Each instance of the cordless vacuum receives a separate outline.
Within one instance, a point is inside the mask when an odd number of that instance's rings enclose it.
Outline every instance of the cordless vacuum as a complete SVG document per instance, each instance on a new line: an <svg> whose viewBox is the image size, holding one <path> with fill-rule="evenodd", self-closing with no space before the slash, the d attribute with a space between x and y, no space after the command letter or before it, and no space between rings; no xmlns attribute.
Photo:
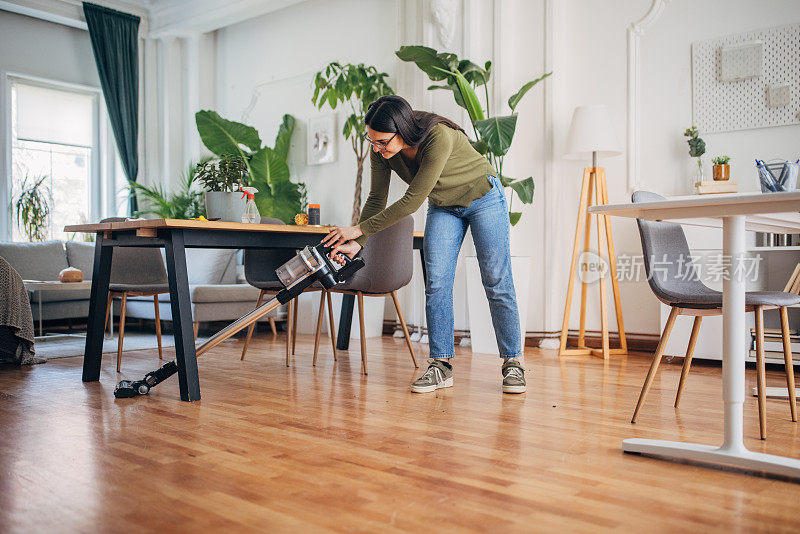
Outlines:
<svg viewBox="0 0 800 534"><path fill-rule="evenodd" d="M301 294L304 290L318 280L325 289L330 289L349 278L365 265L362 258L349 259L345 254L340 255L345 259L345 265L337 269L328 256L332 248L321 244L314 247L308 246L298 252L297 255L276 270L276 274L284 288L272 299L229 325L215 334L196 348L196 356L201 355L255 322L281 305L287 303ZM177 363L173 360L156 370L146 374L143 379L135 381L125 380L119 382L114 391L115 398L129 398L148 394L153 387L178 372Z"/></svg>

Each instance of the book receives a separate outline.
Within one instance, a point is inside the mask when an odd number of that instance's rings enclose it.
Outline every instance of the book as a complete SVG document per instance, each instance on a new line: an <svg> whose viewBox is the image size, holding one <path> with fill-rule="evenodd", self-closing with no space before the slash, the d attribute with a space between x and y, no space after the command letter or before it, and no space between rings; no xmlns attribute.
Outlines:
<svg viewBox="0 0 800 534"><path fill-rule="evenodd" d="M695 185L696 189L699 194L732 193L737 192L738 190L737 181L726 180L724 181L708 181L696 182Z"/></svg>

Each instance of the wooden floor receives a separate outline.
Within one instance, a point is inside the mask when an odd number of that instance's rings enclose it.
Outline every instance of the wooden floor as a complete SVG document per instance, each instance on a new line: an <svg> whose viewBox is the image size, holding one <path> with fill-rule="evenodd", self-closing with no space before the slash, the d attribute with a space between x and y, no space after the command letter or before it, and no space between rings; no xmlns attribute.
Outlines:
<svg viewBox="0 0 800 534"><path fill-rule="evenodd" d="M570 532L635 531L800 531L800 484L623 454L619 443L630 436L719 443L722 430L721 373L717 367L698 367L691 373L679 412L672 407L680 366L664 365L636 426L628 423L650 359L645 354L604 362L595 358L558 359L553 351L526 349L528 393L517 396L500 394L499 359L458 348L454 388L424 395L411 394L407 387L417 374L401 339L386 337L368 340L370 376L359 375L358 341L333 364L329 344L323 348L317 368L311 367L312 336L300 336L293 366L284 367L283 338L260 332L250 346L247 361L240 362L241 338L226 342L199 359L203 401L191 403L178 402L176 378L159 386L149 397L116 401L111 393L118 379L111 356L104 360L100 383L81 383L81 358L62 359L31 367L0 366L0 532L168 532L201 529L205 532L415 531ZM768 441L759 441L755 398L748 397L745 407L746 444L751 450L800 457L800 425L791 421L784 401L768 400ZM138 378L158 364L155 350L125 353L122 378ZM780 386L781 374L772 370L767 383ZM748 387L755 384L754 371L747 370ZM416 346L423 363L425 346Z"/></svg>

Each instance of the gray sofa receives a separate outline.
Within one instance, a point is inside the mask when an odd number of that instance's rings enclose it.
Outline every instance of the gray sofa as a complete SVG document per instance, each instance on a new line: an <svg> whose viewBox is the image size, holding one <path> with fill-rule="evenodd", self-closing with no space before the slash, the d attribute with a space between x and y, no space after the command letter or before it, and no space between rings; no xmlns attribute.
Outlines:
<svg viewBox="0 0 800 534"><path fill-rule="evenodd" d="M194 322L221 320L226 321L234 320L253 309L259 295L259 290L245 283L237 283L237 253L232 250L202 249L187 249L187 265ZM0 256L6 259L24 280L57 280L59 272L68 267L75 267L82 271L86 280L91 279L94 256L94 243L48 241L39 243L0 242ZM75 318L84 319L88 316L90 289L75 291L42 291L42 316L44 320ZM128 300L126 316L132 318L155 319L152 297L136 297ZM161 320L171 320L171 310L169 294L159 297ZM34 319L38 319L38 293L33 293L32 298ZM276 317L276 312L272 312L271 316Z"/></svg>

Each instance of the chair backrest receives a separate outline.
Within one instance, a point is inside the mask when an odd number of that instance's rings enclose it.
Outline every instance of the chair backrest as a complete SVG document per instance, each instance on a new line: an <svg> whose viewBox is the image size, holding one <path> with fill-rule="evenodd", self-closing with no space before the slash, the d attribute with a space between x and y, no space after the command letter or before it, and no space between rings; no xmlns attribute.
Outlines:
<svg viewBox="0 0 800 534"><path fill-rule="evenodd" d="M645 272L651 289L660 300L669 303L692 301L692 297L710 290L699 278L696 266L692 262L691 253L682 226L678 224L641 219L637 219L644 259ZM647 191L635 191L632 195L632 203L654 202L667 199L663 196Z"/></svg>
<svg viewBox="0 0 800 534"><path fill-rule="evenodd" d="M160 247L114 247L110 279L111 284L144 285L168 284L168 277ZM124 217L110 217L100 221L101 223L126 221Z"/></svg>
<svg viewBox="0 0 800 534"><path fill-rule="evenodd" d="M413 274L413 220L411 216L406 216L392 226L374 234L367 241L361 255L365 262L365 267L356 273L351 279L336 288L345 289L370 293L389 293L405 286L410 282Z"/></svg>
<svg viewBox="0 0 800 534"><path fill-rule="evenodd" d="M245 278L251 285L256 284L262 284L265 282L279 282L275 270L295 256L296 251L289 249L245 249L243 262L244 266ZM285 223L280 219L269 217L262 217L260 221L263 224L285 225Z"/></svg>

